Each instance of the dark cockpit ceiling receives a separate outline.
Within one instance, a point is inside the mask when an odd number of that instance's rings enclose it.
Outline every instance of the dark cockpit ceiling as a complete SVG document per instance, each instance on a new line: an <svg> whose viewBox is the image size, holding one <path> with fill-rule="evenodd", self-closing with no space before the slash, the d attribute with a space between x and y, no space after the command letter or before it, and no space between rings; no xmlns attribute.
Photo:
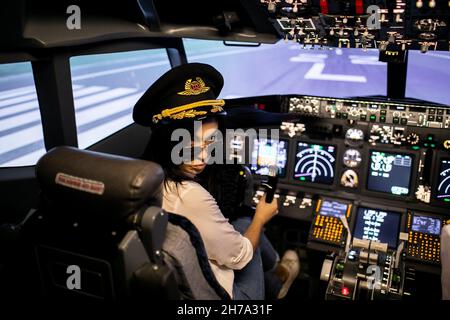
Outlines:
<svg viewBox="0 0 450 320"><path fill-rule="evenodd" d="M450 184L448 176L450 169L450 110L447 104L405 97L408 66L408 49L425 53L449 50L449 3L439 0L434 8L425 0L423 9L413 1L252 1L238 0L179 2L161 0L113 1L4 1L0 17L0 63L31 62L43 129L43 143L47 151L57 146L68 145L102 152L139 158L146 147L150 134L148 129L132 124L92 144L81 145L74 113L76 108L71 71L71 58L89 55L151 49L166 50L168 68L190 61L182 38L224 41L228 44L256 46L287 40L286 50L306 50L303 59L311 59L312 52L325 56L331 47L342 55L343 50L377 51L375 63L384 62L386 94L344 97L335 88L320 96L303 91L227 98L228 128L281 129L280 141L255 138L251 157L245 161L251 173L252 182L245 191L245 205L254 207L263 191L261 185L267 174L269 165L277 164L279 171L279 182L276 192L280 205L279 220L275 222L272 230L287 230L278 244L280 248L299 246L303 254L310 256L311 277L319 277L321 264L327 252L340 253L345 246L347 233L388 243L382 262L392 260L403 240L405 269L416 276L417 297L424 297L430 292L425 289L428 284L434 289L433 298L439 298L441 266L439 247L439 232L450 220ZM16 223L24 219L29 209L37 205L39 191L32 167L1 167L0 173L3 208L0 223ZM81 8L82 28L68 28L68 8L71 4ZM361 9L361 2L364 9L371 5L380 7L379 29L366 28L371 13ZM234 159L238 158L246 137L238 134L234 138ZM368 235L372 215L379 217L377 235ZM410 290L396 283L391 286L397 297ZM224 184L224 190L216 190L216 199L223 199L223 193L235 186ZM345 298L339 293L327 291L328 298ZM329 284L339 278L339 272L332 272ZM257 75L272 72L262 66ZM344 215L347 220L347 232L340 220ZM320 68L325 57L312 62ZM404 271L394 277L407 277ZM339 258L333 266L340 266ZM352 86L350 81L341 86Z"/></svg>

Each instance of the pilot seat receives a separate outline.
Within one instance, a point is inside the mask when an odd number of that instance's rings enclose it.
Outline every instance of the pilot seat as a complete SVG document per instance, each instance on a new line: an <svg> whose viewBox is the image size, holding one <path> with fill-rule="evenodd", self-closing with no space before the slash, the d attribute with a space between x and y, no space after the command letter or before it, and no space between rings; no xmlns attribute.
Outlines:
<svg viewBox="0 0 450 320"><path fill-rule="evenodd" d="M160 166L152 162L99 153L70 147L58 147L51 150L40 159L36 167L36 173L41 189L40 205L24 227L25 237L33 250L43 296L57 298L99 300L156 299L230 299L228 295L216 280L210 267L201 237L192 223L182 216L165 212L161 207L164 174Z"/></svg>

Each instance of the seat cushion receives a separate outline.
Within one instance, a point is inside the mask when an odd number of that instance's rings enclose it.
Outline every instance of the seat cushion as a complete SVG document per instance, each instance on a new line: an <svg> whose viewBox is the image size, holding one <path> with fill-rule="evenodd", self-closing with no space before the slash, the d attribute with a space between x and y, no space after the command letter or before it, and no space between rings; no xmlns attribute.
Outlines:
<svg viewBox="0 0 450 320"><path fill-rule="evenodd" d="M217 281L210 266L204 245L200 235L195 226L187 219L179 215L169 213L169 221L165 241L163 245L163 250L165 254L165 262L174 268L181 295L186 299L218 300L216 299L231 300L228 294Z"/></svg>

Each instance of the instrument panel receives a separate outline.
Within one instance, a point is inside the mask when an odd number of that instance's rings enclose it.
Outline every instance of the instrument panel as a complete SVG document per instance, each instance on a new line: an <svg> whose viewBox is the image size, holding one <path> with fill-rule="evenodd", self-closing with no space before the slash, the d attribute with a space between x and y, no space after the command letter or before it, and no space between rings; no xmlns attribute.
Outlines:
<svg viewBox="0 0 450 320"><path fill-rule="evenodd" d="M424 52L435 50L448 50L450 5L447 1L420 0L296 0L261 0L261 4L266 10L271 21L281 36L287 41L297 42L305 47L309 46L321 49L325 47L362 48L376 48L380 50L380 57L386 59L399 62L405 59L405 50L414 49Z"/></svg>
<svg viewBox="0 0 450 320"><path fill-rule="evenodd" d="M450 154L449 109L444 106L428 105L403 105L390 102L351 100L352 106L348 106L347 100L321 97L287 96L280 109L299 117L280 126L280 138L278 143L264 137L255 139L251 168L254 175L255 187L253 202L263 193L257 188L265 177L264 168L277 164L279 171L279 181L276 195L279 199L281 216L312 222L307 245L313 249L323 251L336 250L344 245L348 233L357 238L385 242L394 250L403 240L405 248L405 258L427 266L439 264L439 236L441 227L450 221ZM435 124L437 112L442 116L439 126ZM344 216L348 224L348 230L344 225L340 216ZM293 101L304 101L296 104L293 109ZM300 105L312 108L296 108ZM436 117L431 120L430 113Z"/></svg>

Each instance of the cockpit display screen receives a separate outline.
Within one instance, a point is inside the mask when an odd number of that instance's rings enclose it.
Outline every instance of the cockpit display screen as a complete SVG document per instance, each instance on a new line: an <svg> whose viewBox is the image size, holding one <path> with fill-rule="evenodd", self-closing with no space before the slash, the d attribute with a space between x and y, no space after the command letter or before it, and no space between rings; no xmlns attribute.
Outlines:
<svg viewBox="0 0 450 320"><path fill-rule="evenodd" d="M296 162L295 162L293 178L296 180L315 183L326 184L333 184L335 174L336 152L336 147L331 145L313 144L312 143L298 142L296 154Z"/></svg>
<svg viewBox="0 0 450 320"><path fill-rule="evenodd" d="M441 229L441 221L440 219L427 216L419 215L415 214L413 217L412 225L411 229L416 232L435 235L440 235Z"/></svg>
<svg viewBox="0 0 450 320"><path fill-rule="evenodd" d="M409 195L410 191L410 184L413 159L411 155L391 153L376 151L371 151L369 172L368 173L367 187L369 190L404 196Z"/></svg>
<svg viewBox="0 0 450 320"><path fill-rule="evenodd" d="M439 175L438 180L437 195L436 194L437 199L450 203L450 159L442 159L440 164Z"/></svg>
<svg viewBox="0 0 450 320"><path fill-rule="evenodd" d="M358 209L354 233L354 237L361 239L376 241L383 243L387 243L389 247L393 248L397 246L397 242L400 222L400 213L370 208L360 207Z"/></svg>
<svg viewBox="0 0 450 320"><path fill-rule="evenodd" d="M284 140L260 139L255 139L253 145L253 149L251 155L251 159L250 168L253 173L260 175L269 175L269 167L275 165L278 167L278 177L285 177L285 171L287 160L288 146L288 142Z"/></svg>
<svg viewBox="0 0 450 320"><path fill-rule="evenodd" d="M346 216L346 215L348 208L348 204L337 201L327 200L323 200L320 207L319 214L325 216L330 216L334 217L339 218L342 216Z"/></svg>

